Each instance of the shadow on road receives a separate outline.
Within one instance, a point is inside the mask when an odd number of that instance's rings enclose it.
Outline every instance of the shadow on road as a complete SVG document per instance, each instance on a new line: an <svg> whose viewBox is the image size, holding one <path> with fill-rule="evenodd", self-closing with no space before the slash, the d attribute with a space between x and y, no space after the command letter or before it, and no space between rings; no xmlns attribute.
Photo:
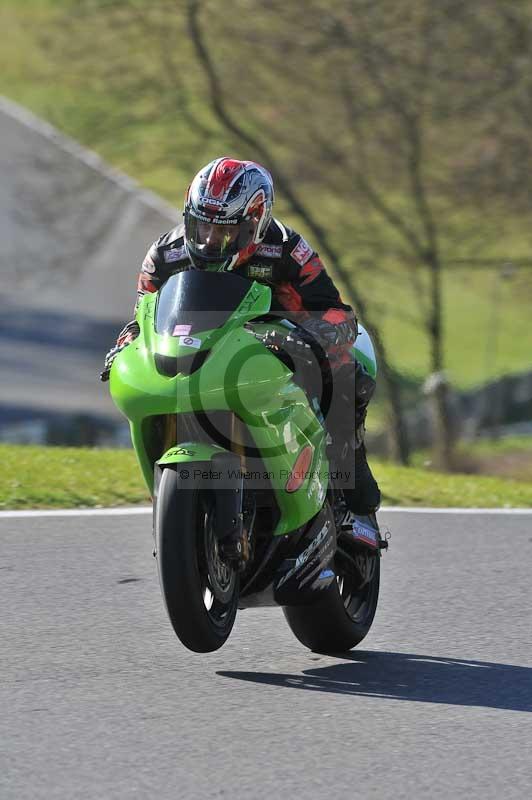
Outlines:
<svg viewBox="0 0 532 800"><path fill-rule="evenodd" d="M361 651L356 653L339 655L343 663L306 670L298 674L289 674L243 671L218 671L220 676L275 686L357 696L364 696L402 700L482 707L532 712L532 668L514 666L498 663L437 658L429 656L391 652Z"/></svg>

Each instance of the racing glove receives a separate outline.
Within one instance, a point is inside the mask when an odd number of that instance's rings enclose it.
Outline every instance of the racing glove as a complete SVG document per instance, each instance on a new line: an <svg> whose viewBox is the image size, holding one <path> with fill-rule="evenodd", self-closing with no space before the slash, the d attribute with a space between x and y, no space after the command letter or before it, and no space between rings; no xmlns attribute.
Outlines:
<svg viewBox="0 0 532 800"><path fill-rule="evenodd" d="M100 379L103 383L109 380L110 372L113 363L117 355L138 336L140 332L140 328L136 320L132 320L124 327L118 336L116 345L110 349L105 358L104 369L100 374Z"/></svg>
<svg viewBox="0 0 532 800"><path fill-rule="evenodd" d="M306 362L310 363L312 359L312 351L310 345L297 335L289 333L283 333L277 330L270 330L262 337L259 338L266 347L277 355L284 361L282 354L287 354L292 361L300 359ZM294 364L286 363L290 370L294 368Z"/></svg>
<svg viewBox="0 0 532 800"><path fill-rule="evenodd" d="M354 343L358 332L356 320L348 320L334 324L322 319L316 318L311 318L306 320L302 323L302 327L307 330L322 348L327 352L331 347Z"/></svg>
<svg viewBox="0 0 532 800"><path fill-rule="evenodd" d="M136 320L131 320L133 321L128 322L119 334L117 338L117 346L121 347L125 346L133 341L138 336L140 332L140 328Z"/></svg>

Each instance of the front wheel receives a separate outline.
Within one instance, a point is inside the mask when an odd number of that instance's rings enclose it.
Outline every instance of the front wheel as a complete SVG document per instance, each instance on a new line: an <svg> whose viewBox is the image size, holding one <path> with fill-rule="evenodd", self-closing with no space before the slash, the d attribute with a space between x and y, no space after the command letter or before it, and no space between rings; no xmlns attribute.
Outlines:
<svg viewBox="0 0 532 800"><path fill-rule="evenodd" d="M156 554L161 589L170 621L180 641L189 649L196 652L210 652L222 647L231 632L236 616L239 592L239 580L237 572L220 558L217 539L214 532L214 496L211 491L196 487L180 488L178 474L173 468L167 468L163 472L159 486L155 517Z"/></svg>
<svg viewBox="0 0 532 800"><path fill-rule="evenodd" d="M363 552L349 555L339 549L335 557L335 565L336 579L317 601L307 606L284 607L283 611L291 630L301 643L313 651L322 652L342 652L350 650L361 642L370 630L375 614L378 600L380 579L380 557L378 553Z"/></svg>

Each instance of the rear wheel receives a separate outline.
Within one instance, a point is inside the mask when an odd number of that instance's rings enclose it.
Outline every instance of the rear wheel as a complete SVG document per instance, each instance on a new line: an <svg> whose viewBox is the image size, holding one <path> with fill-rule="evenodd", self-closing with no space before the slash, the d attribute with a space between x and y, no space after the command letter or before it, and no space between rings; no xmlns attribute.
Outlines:
<svg viewBox="0 0 532 800"><path fill-rule="evenodd" d="M209 652L220 648L226 641L232 629L236 616L239 592L239 580L237 572L221 559L214 530L214 494L200 487L180 489L178 474L174 469L166 468L163 473L159 486L155 519L156 552L161 589L170 621L178 637L185 646L194 652Z"/></svg>
<svg viewBox="0 0 532 800"><path fill-rule="evenodd" d="M379 593L380 573L380 557L378 552L372 552L368 550L350 551L344 549L340 540L335 562L336 580L313 605L288 607L283 609L285 616L292 631L301 643L312 650L322 652L341 652L349 650L359 644L370 630L376 611Z"/></svg>

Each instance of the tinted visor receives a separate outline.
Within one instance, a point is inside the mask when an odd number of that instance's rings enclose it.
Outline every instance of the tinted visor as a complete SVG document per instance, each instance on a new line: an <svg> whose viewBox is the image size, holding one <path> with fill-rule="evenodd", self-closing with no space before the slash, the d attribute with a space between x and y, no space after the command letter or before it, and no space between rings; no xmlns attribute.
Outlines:
<svg viewBox="0 0 532 800"><path fill-rule="evenodd" d="M240 222L220 224L202 221L198 219L188 212L185 212L185 227L187 246L192 253L207 261L217 261L229 259L245 248L253 241L257 222L253 219L245 219Z"/></svg>

